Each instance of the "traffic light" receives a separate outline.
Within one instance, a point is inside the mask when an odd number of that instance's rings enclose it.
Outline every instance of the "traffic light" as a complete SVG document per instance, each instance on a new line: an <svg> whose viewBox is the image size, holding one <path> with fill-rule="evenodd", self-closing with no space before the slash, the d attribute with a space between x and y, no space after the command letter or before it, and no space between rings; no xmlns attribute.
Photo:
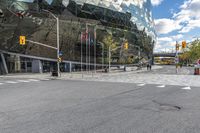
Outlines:
<svg viewBox="0 0 200 133"><path fill-rule="evenodd" d="M179 51L179 44L176 44L176 51Z"/></svg>
<svg viewBox="0 0 200 133"><path fill-rule="evenodd" d="M185 49L187 44L186 45L186 41L182 41L182 49Z"/></svg>
<svg viewBox="0 0 200 133"><path fill-rule="evenodd" d="M60 63L62 62L62 58L60 56L58 59L59 64Z"/></svg>
<svg viewBox="0 0 200 133"><path fill-rule="evenodd" d="M26 37L24 36L20 36L19 39L19 44L21 45L25 45L26 43Z"/></svg>
<svg viewBox="0 0 200 133"><path fill-rule="evenodd" d="M124 45L124 49L126 49L127 51L128 47L128 42L125 42Z"/></svg>

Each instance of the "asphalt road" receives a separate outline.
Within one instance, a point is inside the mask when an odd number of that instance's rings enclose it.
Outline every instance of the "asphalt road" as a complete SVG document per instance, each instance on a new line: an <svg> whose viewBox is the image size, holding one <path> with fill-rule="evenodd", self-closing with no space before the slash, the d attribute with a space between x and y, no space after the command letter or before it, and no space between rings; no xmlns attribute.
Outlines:
<svg viewBox="0 0 200 133"><path fill-rule="evenodd" d="M14 83L10 81L2 81L6 83L0 85L0 133L199 133L200 129L200 89L193 87L192 90L182 90L180 86L167 86L163 88L160 88L152 84L143 85L123 83L113 83L82 81L76 81L53 80L49 81L39 81Z"/></svg>

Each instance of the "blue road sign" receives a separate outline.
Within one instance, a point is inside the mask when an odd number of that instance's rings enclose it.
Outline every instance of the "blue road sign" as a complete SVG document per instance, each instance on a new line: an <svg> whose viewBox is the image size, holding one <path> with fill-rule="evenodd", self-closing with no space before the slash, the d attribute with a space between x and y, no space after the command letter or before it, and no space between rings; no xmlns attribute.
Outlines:
<svg viewBox="0 0 200 133"><path fill-rule="evenodd" d="M61 50L59 53L59 56L63 56L63 52Z"/></svg>

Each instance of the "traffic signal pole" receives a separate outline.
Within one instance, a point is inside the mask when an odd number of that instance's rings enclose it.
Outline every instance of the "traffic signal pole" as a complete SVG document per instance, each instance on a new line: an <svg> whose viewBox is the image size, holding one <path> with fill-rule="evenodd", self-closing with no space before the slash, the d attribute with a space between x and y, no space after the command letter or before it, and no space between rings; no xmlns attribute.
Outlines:
<svg viewBox="0 0 200 133"><path fill-rule="evenodd" d="M60 57L60 50L59 37L59 19L60 18L56 17L57 25L57 59L61 58ZM61 77L60 70L60 63L58 59L57 61L57 69L58 75L60 75Z"/></svg>

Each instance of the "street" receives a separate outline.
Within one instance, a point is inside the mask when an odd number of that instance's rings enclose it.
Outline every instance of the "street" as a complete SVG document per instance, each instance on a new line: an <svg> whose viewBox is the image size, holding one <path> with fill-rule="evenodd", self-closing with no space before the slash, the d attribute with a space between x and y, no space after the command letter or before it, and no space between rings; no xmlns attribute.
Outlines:
<svg viewBox="0 0 200 133"><path fill-rule="evenodd" d="M0 89L0 132L3 133L199 133L200 127L200 118L199 114L200 106L200 90L198 86L196 87L192 86L190 90L182 89L186 86L176 85L166 85L164 86L156 84L138 83L127 83L125 82L119 83L111 81L88 81L73 80L59 80L45 79L41 80L35 79L10 79L6 78L1 80ZM144 75L142 73L134 75ZM158 72L162 70L154 70Z"/></svg>

